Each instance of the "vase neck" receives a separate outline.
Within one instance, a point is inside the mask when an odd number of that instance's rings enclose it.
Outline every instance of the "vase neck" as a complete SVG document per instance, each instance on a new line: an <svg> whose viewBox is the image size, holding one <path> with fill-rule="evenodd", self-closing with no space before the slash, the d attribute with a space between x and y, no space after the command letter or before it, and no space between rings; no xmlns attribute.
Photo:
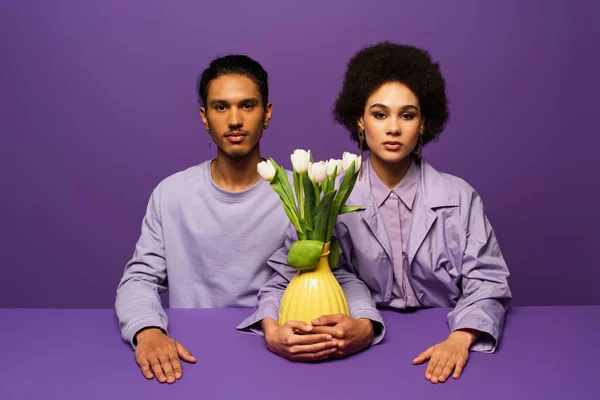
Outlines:
<svg viewBox="0 0 600 400"><path fill-rule="evenodd" d="M315 272L316 271L330 270L328 259L329 252L327 252L327 254L321 256L315 268Z"/></svg>

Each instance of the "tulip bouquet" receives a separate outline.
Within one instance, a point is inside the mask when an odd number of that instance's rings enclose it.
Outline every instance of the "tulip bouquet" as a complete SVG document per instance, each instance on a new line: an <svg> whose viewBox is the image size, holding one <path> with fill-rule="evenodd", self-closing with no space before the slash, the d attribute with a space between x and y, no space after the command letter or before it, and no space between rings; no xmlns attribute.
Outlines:
<svg viewBox="0 0 600 400"><path fill-rule="evenodd" d="M314 162L310 151L295 150L291 156L293 168L293 190L284 169L272 159L260 162L257 167L259 173L279 195L286 214L296 230L299 240L292 244L287 257L288 265L301 271L313 269L320 258L326 243L329 251L328 263L332 268L337 265L339 254L339 246L336 238L332 235L337 215L359 210L362 206L346 206L345 204L355 184L361 165L361 157L344 151L342 160L331 159L327 161ZM345 175L336 189L336 178L344 170Z"/></svg>

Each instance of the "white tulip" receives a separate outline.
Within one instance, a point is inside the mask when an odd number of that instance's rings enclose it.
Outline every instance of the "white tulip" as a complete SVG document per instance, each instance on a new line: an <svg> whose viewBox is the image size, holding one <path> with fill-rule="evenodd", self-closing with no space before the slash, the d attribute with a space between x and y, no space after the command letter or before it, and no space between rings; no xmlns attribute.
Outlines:
<svg viewBox="0 0 600 400"><path fill-rule="evenodd" d="M296 149L291 156L291 160L294 171L300 174L306 173L308 169L308 165L310 162L310 150L306 151L301 149Z"/></svg>
<svg viewBox="0 0 600 400"><path fill-rule="evenodd" d="M313 182L321 184L326 180L327 176L327 164L322 161L315 163L309 163L308 172L309 179Z"/></svg>
<svg viewBox="0 0 600 400"><path fill-rule="evenodd" d="M272 181L275 175L275 168L272 163L271 160L267 160L261 162L257 164L257 170L258 172L264 180L268 181Z"/></svg>
<svg viewBox="0 0 600 400"><path fill-rule="evenodd" d="M336 176L338 176L342 173L343 165L342 160L330 159L327 163L327 176L330 177L332 176L336 167L337 167L336 174Z"/></svg>
<svg viewBox="0 0 600 400"><path fill-rule="evenodd" d="M353 161L355 162L355 173L358 173L361 167L361 159L362 157L352 153L346 152L345 153L344 151L342 160L343 170L347 171Z"/></svg>

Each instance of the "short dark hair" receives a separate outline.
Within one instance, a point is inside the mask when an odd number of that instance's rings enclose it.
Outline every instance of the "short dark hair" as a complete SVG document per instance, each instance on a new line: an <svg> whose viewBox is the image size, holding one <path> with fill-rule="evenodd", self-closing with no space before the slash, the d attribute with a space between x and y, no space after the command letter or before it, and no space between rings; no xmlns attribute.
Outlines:
<svg viewBox="0 0 600 400"><path fill-rule="evenodd" d="M268 75L260 63L245 55L228 55L213 60L208 67L202 73L197 81L196 90L197 88L198 102L205 107L207 100L208 90L209 84L212 80L224 75L242 75L248 77L258 86L262 99L263 108L266 108L268 101Z"/></svg>
<svg viewBox="0 0 600 400"><path fill-rule="evenodd" d="M424 143L438 139L449 117L448 104L445 88L445 82L437 62L433 62L428 52L413 46L383 42L362 49L352 57L347 66L342 89L339 94L335 104L333 113L335 121L345 127L354 141L359 142L357 122L363 114L368 97L385 83L395 81L403 83L413 91L418 98L421 106L422 115L425 120L423 138Z"/></svg>

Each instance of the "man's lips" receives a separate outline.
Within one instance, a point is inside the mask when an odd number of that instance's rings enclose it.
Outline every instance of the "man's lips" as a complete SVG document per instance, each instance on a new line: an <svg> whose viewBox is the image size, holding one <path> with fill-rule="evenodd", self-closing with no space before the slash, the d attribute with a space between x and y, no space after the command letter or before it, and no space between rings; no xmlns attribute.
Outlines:
<svg viewBox="0 0 600 400"><path fill-rule="evenodd" d="M227 133L226 132L225 137L229 142L234 143L238 143L244 140L244 137L247 136L247 133L242 131L231 131Z"/></svg>

